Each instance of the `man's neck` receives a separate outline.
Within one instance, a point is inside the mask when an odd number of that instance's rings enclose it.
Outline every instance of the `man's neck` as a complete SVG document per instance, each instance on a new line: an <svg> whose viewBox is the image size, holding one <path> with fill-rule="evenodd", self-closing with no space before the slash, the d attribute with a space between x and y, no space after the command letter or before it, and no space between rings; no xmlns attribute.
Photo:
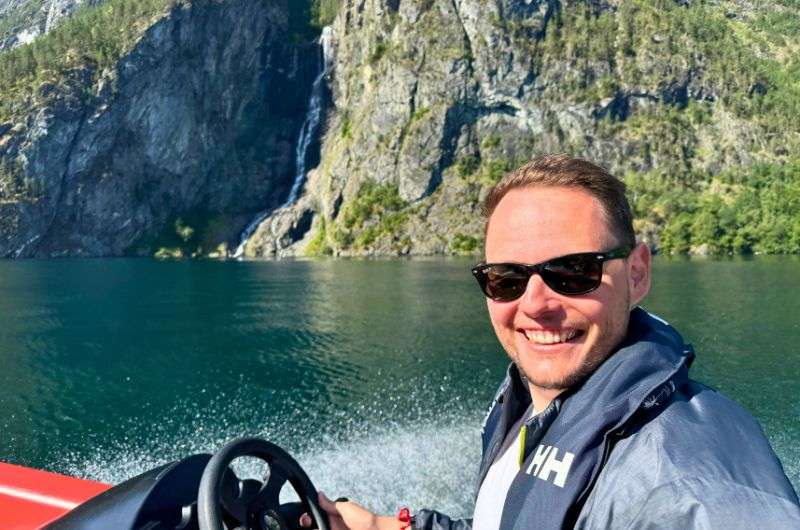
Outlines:
<svg viewBox="0 0 800 530"><path fill-rule="evenodd" d="M563 389L542 388L534 385L528 381L529 390L535 410L538 412L544 411L557 396L563 392Z"/></svg>

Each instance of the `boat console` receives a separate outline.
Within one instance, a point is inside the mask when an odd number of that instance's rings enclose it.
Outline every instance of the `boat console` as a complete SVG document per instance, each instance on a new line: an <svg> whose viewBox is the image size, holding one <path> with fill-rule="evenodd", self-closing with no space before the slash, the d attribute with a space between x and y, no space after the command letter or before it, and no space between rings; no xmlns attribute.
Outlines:
<svg viewBox="0 0 800 530"><path fill-rule="evenodd" d="M11 521L11 527L21 530L28 528L44 528L50 530L232 530L298 530L300 515L307 512L315 522L314 526L322 530L329 530L327 516L318 503L317 491L303 470L291 456L278 446L260 438L240 438L230 442L214 455L198 454L153 469L97 494L103 486L62 476L30 470L42 477L46 475L62 480L73 480L75 486L83 487L90 497L62 515L37 522L30 519ZM26 511L31 512L31 503L49 504L50 509L59 503L66 509L71 504L47 493L47 484L41 483L41 492L32 491L30 484L24 489L8 484L10 475L0 467L0 503L7 507L16 499L20 508L25 502ZM264 483L253 479L239 480L229 466L234 459L245 456L259 458L268 464L270 474ZM279 494L288 481L300 498L300 502L280 504Z"/></svg>

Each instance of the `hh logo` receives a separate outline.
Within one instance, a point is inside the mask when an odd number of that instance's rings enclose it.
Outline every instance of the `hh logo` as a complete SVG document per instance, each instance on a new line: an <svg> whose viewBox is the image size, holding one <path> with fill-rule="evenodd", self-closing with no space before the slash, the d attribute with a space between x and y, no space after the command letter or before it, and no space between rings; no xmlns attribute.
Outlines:
<svg viewBox="0 0 800 530"><path fill-rule="evenodd" d="M555 474L553 482L556 486L563 488L575 455L565 451L563 458L558 459L558 448L551 446L539 445L536 450L531 463L527 468L526 473L546 481L550 480L551 475Z"/></svg>

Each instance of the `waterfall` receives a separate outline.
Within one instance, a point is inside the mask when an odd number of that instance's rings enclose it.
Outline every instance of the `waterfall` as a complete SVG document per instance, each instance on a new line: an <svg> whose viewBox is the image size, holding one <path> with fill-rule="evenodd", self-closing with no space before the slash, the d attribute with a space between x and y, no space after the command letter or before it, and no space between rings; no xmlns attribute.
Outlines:
<svg viewBox="0 0 800 530"><path fill-rule="evenodd" d="M295 153L295 162L296 174L290 192L286 200L279 208L286 208L296 201L305 179L306 171L306 160L307 152L318 130L322 111L325 82L325 78L332 60L332 30L331 26L325 26L322 31L319 41L321 49L319 59L319 72L312 85L306 116L299 133ZM247 226L241 234L240 242L233 254L234 259L243 256L245 244L258 227L271 212L271 210L266 210L259 213Z"/></svg>
<svg viewBox="0 0 800 530"><path fill-rule="evenodd" d="M298 138L295 156L297 172L289 195L286 201L281 207L286 207L296 201L305 178L306 169L305 165L306 153L318 129L322 110L323 98L323 90L325 83L325 77L332 59L331 52L331 46L332 30L330 26L326 26L322 31L320 38L321 52L320 63L320 72L313 83L309 103L309 109Z"/></svg>

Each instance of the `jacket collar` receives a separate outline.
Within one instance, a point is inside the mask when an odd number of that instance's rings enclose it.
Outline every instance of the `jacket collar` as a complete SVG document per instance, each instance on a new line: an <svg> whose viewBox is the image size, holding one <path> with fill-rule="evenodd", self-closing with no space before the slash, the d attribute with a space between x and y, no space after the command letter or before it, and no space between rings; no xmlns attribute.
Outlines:
<svg viewBox="0 0 800 530"><path fill-rule="evenodd" d="M657 390L662 381L683 366L690 367L695 357L692 346L686 343L678 332L664 320L637 306L631 312L627 334L620 345L585 381L565 391L555 399L558 410L568 399L580 394L599 392L605 406L619 406L620 401L626 401L633 394L641 394L641 389ZM497 401L503 404L510 416L517 417L527 408L531 401L528 386L516 365L512 362L507 369L505 380L498 393Z"/></svg>

